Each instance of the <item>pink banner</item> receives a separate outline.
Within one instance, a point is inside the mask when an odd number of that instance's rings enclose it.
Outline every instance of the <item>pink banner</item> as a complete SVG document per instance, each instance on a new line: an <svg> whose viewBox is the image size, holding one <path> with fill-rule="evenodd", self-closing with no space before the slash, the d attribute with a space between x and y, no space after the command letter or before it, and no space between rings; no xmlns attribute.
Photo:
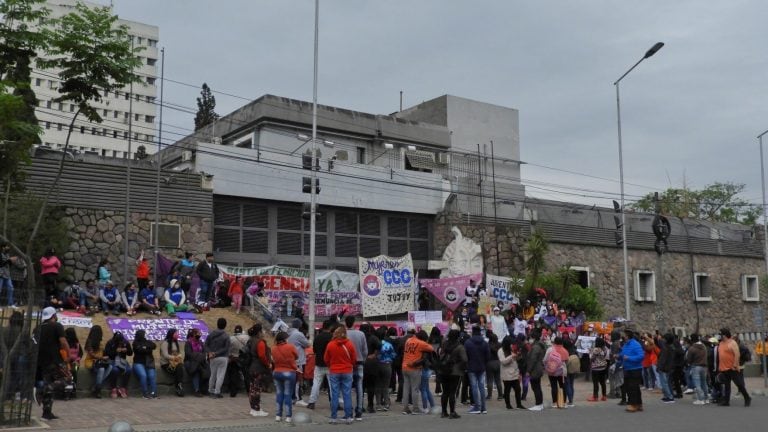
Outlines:
<svg viewBox="0 0 768 432"><path fill-rule="evenodd" d="M419 279L419 284L444 304L451 310L455 310L465 299L465 289L469 284L469 280L474 280L479 284L483 278L483 272L471 275L465 275L456 277L437 279Z"/></svg>

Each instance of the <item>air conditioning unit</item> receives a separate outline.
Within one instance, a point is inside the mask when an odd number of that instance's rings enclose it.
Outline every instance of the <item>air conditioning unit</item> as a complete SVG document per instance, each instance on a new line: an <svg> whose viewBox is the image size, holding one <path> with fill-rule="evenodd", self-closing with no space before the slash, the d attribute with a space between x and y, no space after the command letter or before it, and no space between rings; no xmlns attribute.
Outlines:
<svg viewBox="0 0 768 432"><path fill-rule="evenodd" d="M212 143L214 144L221 145L222 143L222 138L220 137L213 137L212 139Z"/></svg>
<svg viewBox="0 0 768 432"><path fill-rule="evenodd" d="M209 174L203 173L201 173L201 189L205 190L206 191L213 191L213 180L214 176Z"/></svg>
<svg viewBox="0 0 768 432"><path fill-rule="evenodd" d="M183 150L181 154L181 161L184 162L188 162L192 160L193 153L189 150Z"/></svg>
<svg viewBox="0 0 768 432"><path fill-rule="evenodd" d="M437 156L437 163L443 165L448 165L450 162L450 154L448 153L438 153Z"/></svg>
<svg viewBox="0 0 768 432"><path fill-rule="evenodd" d="M348 159L348 152L345 150L339 150L335 152L336 159L340 161L347 161Z"/></svg>

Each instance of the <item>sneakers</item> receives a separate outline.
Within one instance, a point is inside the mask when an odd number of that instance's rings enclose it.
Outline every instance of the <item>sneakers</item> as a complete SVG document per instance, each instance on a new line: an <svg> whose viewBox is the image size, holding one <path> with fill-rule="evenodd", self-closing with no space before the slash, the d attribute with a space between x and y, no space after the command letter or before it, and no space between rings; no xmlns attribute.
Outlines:
<svg viewBox="0 0 768 432"><path fill-rule="evenodd" d="M468 411L468 414L480 414L481 412L478 408L474 407Z"/></svg>
<svg viewBox="0 0 768 432"><path fill-rule="evenodd" d="M347 425L351 425L353 423L353 419L351 418L347 418L344 420Z"/></svg>
<svg viewBox="0 0 768 432"><path fill-rule="evenodd" d="M565 406L565 408L571 408L575 407L575 404L571 403L567 403Z"/></svg>
<svg viewBox="0 0 768 432"><path fill-rule="evenodd" d="M328 423L333 425L337 424L337 420L332 418L330 418Z"/></svg>
<svg viewBox="0 0 768 432"><path fill-rule="evenodd" d="M314 410L315 408L315 403L308 403L306 407L311 410Z"/></svg>
<svg viewBox="0 0 768 432"><path fill-rule="evenodd" d="M695 400L693 403L693 405L705 405L706 403L705 401L701 400Z"/></svg>
<svg viewBox="0 0 768 432"><path fill-rule="evenodd" d="M600 400L604 402L607 401L607 397L605 396L606 395L602 396Z"/></svg>
<svg viewBox="0 0 768 432"><path fill-rule="evenodd" d="M407 408L403 410L402 414L405 415L412 415L413 413L410 408Z"/></svg>
<svg viewBox="0 0 768 432"><path fill-rule="evenodd" d="M268 416L268 413L262 410L257 410L251 409L250 411L250 415L254 417L264 417Z"/></svg>
<svg viewBox="0 0 768 432"><path fill-rule="evenodd" d="M527 409L530 411L542 411L544 408L544 406L542 405L536 405Z"/></svg>
<svg viewBox="0 0 768 432"><path fill-rule="evenodd" d="M355 416L354 420L357 421L362 421L362 413L359 412L355 414Z"/></svg>
<svg viewBox="0 0 768 432"><path fill-rule="evenodd" d="M481 414L486 414L489 412L486 410L481 410Z"/></svg>
<svg viewBox="0 0 768 432"><path fill-rule="evenodd" d="M588 403L589 402L597 402L598 400L598 398L594 396L587 398Z"/></svg>
<svg viewBox="0 0 768 432"><path fill-rule="evenodd" d="M286 417L284 421L287 424L291 424L292 422L292 418L290 417Z"/></svg>
<svg viewBox="0 0 768 432"><path fill-rule="evenodd" d="M450 419L457 419L461 418L461 416L455 412L452 412L449 416Z"/></svg>
<svg viewBox="0 0 768 432"><path fill-rule="evenodd" d="M671 398L662 398L661 401L666 404L670 404L675 403L675 399Z"/></svg>
<svg viewBox="0 0 768 432"><path fill-rule="evenodd" d="M281 422L282 418L282 417L278 415L278 416L275 417L275 422Z"/></svg>
<svg viewBox="0 0 768 432"><path fill-rule="evenodd" d="M309 404L306 402L300 399L295 402L295 405L303 407L308 407Z"/></svg>
<svg viewBox="0 0 768 432"><path fill-rule="evenodd" d="M110 393L110 397L113 399L116 399L118 396L118 390L117 388L113 388Z"/></svg>
<svg viewBox="0 0 768 432"><path fill-rule="evenodd" d="M687 389L682 393L685 394L693 394L694 392L694 390L689 388Z"/></svg>

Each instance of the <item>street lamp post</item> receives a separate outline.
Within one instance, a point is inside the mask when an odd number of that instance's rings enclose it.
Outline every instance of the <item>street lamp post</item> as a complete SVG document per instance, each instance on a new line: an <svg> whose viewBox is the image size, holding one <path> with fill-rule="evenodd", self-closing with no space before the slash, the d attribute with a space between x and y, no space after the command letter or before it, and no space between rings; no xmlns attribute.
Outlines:
<svg viewBox="0 0 768 432"><path fill-rule="evenodd" d="M757 137L759 141L761 169L762 204L763 214L764 247L764 256L767 273L766 272L766 277L768 277L768 227L766 211L766 201L765 178L764 164L763 143L763 136L768 134L768 129ZM761 366L764 378L764 387L768 388L768 365L764 358L761 362ZM764 327L760 329L760 333L763 346L763 355L766 355L765 333L763 333ZM765 326L764 321L761 325Z"/></svg>
<svg viewBox="0 0 768 432"><path fill-rule="evenodd" d="M308 332L310 340L314 337L316 313L316 278L315 263L316 241L316 226L317 180L317 174L315 165L317 137L317 94L318 72L318 47L319 25L319 0L315 0L314 44L313 98L312 115L312 135L311 154L312 158L311 177L310 210L310 264L309 299L309 327Z"/></svg>
<svg viewBox="0 0 768 432"><path fill-rule="evenodd" d="M652 56L664 46L663 42L658 42L645 53L645 55L620 77L614 83L616 91L617 117L618 142L620 178L621 212L622 236L623 262L624 280L625 302L625 320L631 320L630 305L627 241L626 234L625 201L624 180L623 157L620 106L620 94L619 85L622 79L625 77L644 60Z"/></svg>

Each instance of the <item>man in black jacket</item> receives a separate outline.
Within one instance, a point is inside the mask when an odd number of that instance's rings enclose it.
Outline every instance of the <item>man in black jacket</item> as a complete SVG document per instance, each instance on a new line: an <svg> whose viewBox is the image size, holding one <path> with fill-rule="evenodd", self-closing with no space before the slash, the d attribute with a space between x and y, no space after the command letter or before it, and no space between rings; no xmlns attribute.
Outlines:
<svg viewBox="0 0 768 432"><path fill-rule="evenodd" d="M206 254L206 259L197 265L197 273L200 279L199 286L197 293L197 303L207 303L211 291L215 282L219 277L219 270L214 260L214 254L210 252Z"/></svg>
<svg viewBox="0 0 768 432"><path fill-rule="evenodd" d="M329 372L328 366L324 360L324 355L327 345L332 339L332 335L337 325L335 320L328 319L323 322L321 330L315 337L313 344L313 351L315 358L314 378L307 408L314 409L319 395L320 389ZM329 396L330 399L330 391Z"/></svg>

